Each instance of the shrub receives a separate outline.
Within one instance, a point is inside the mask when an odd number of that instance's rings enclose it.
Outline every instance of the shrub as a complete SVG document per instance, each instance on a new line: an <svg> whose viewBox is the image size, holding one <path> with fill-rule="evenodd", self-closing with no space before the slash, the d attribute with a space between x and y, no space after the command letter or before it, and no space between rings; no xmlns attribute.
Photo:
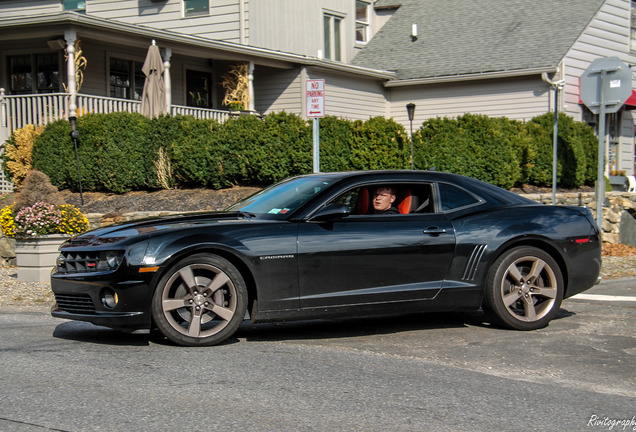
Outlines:
<svg viewBox="0 0 636 432"><path fill-rule="evenodd" d="M263 121L254 116L238 116L228 120L220 126L214 140L219 156L218 161L223 177L224 185L244 183L249 184L258 175L260 159L263 155L259 151L261 136L263 132Z"/></svg>
<svg viewBox="0 0 636 432"><path fill-rule="evenodd" d="M190 186L220 188L224 183L220 173L219 154L218 148L214 144L214 136L220 125L216 121L195 119L194 117L181 117L178 126L174 126L180 132L175 135L168 150L169 157L176 183L180 186Z"/></svg>
<svg viewBox="0 0 636 432"><path fill-rule="evenodd" d="M258 181L267 183L281 180L290 176L312 172L313 159L312 154L312 128L305 120L294 114L283 112L269 114L263 118L263 133L261 144L261 150L266 158L261 160L261 167L258 174Z"/></svg>
<svg viewBox="0 0 636 432"><path fill-rule="evenodd" d="M56 187L52 185L48 176L40 171L35 170L31 170L26 176L19 190L14 199L14 207L15 211L19 211L23 208L32 206L37 202L44 202L52 204L60 204L62 200Z"/></svg>
<svg viewBox="0 0 636 432"><path fill-rule="evenodd" d="M25 127L15 131L5 145L5 150L2 156L3 164L3 168L9 180L13 181L16 186L20 186L29 171L32 170L32 155L33 147L36 137L43 132L44 128L43 126L26 125Z"/></svg>
<svg viewBox="0 0 636 432"><path fill-rule="evenodd" d="M561 186L575 188L585 184L589 184L595 176L596 147L594 134L591 128L583 123L575 122L573 118L561 112L558 119L557 160L557 183ZM527 177L526 182L540 186L552 186L554 113L547 113L534 118L527 124L527 129L532 138L532 148L529 152Z"/></svg>
<svg viewBox="0 0 636 432"><path fill-rule="evenodd" d="M517 137L516 123L504 118L500 119L493 119L480 115L466 114L455 119L439 118L427 120L419 130L414 134L415 164L417 168L428 169L434 167L438 170L469 176L506 188L512 187L520 176L519 160L513 142Z"/></svg>
<svg viewBox="0 0 636 432"><path fill-rule="evenodd" d="M155 186L156 175L152 163L156 150L147 142L148 119L140 114L119 112L110 114L89 114L78 118L78 129L80 133L80 141L79 150L80 154L82 182L85 189L97 191L104 190L119 193Z"/></svg>
<svg viewBox="0 0 636 432"><path fill-rule="evenodd" d="M148 124L150 120L140 114L118 112L109 114L87 114L78 118L77 129L80 134L78 148L82 186L86 191L111 191L117 193L157 186L156 176L153 161L158 149L148 141ZM79 183L73 143L70 138L70 127L66 121L59 121L50 124L36 141L34 148L34 167L46 173L58 187L79 191Z"/></svg>
<svg viewBox="0 0 636 432"><path fill-rule="evenodd" d="M353 139L351 143L351 154L350 169L358 170L381 169L404 169L410 166L410 148L407 144L408 138L403 126L392 119L387 119L383 117L374 117L364 122L356 120L353 124Z"/></svg>
<svg viewBox="0 0 636 432"><path fill-rule="evenodd" d="M151 119L132 113L88 114L78 118L80 166L84 190L122 193L130 190L181 187L204 187L217 189L237 184L263 185L294 175L312 172L312 125L295 114L280 112L260 118L250 115L233 117L223 123L186 116L163 116ZM552 161L552 114L540 116L527 123L506 119L467 114L454 119L440 118L426 120L414 134L414 166L418 169L436 168L473 177L507 188L519 182L540 185L551 185ZM380 117L354 121L328 116L320 120L321 171L332 171L410 168L410 143L403 126L393 120ZM571 187L593 183L596 171L596 139L591 128L561 114L559 132L559 184ZM58 121L48 125L33 145L33 166L47 175L57 188L79 189L76 160L68 121Z"/></svg>
<svg viewBox="0 0 636 432"><path fill-rule="evenodd" d="M43 132L37 138L33 148L33 164L34 168L46 174L50 179L51 183L59 189L64 189L79 190L77 176L77 167L75 158L74 147L70 135L71 129L68 121L62 120L47 124Z"/></svg>
<svg viewBox="0 0 636 432"><path fill-rule="evenodd" d="M150 178L149 183L160 188L174 188L177 184L177 180L175 176L175 168L178 168L173 160L175 147L180 140L182 135L182 122L192 117L180 116L169 116L167 115L154 118L148 123L147 142L149 146L149 153L153 153L154 158L153 163L154 169L156 173L156 181L154 185Z"/></svg>
<svg viewBox="0 0 636 432"><path fill-rule="evenodd" d="M352 121L331 116L327 116L319 120L320 130L319 134L320 142L320 170L325 172L336 171L345 171L350 169L351 149L351 144L353 140L354 127ZM312 149L313 147L313 131L312 133Z"/></svg>

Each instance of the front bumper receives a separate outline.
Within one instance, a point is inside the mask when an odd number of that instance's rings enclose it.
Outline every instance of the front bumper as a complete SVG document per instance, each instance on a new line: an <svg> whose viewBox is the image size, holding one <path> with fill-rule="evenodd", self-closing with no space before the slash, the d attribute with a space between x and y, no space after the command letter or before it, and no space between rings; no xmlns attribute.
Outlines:
<svg viewBox="0 0 636 432"><path fill-rule="evenodd" d="M55 303L51 311L52 316L65 319L90 322L94 324L124 331L133 331L151 328L151 304L153 291L150 282L152 275L134 274L135 280L130 276L115 278L117 271L111 274L69 275L59 275L53 274L51 280L51 287L55 297ZM113 293L117 294L118 301L115 307L109 307L104 300L105 296Z"/></svg>

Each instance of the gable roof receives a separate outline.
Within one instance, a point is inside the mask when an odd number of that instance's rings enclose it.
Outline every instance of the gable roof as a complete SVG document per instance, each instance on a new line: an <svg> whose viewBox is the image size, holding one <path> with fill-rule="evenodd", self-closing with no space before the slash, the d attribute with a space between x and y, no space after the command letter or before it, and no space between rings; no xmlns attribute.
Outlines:
<svg viewBox="0 0 636 432"><path fill-rule="evenodd" d="M572 45L582 33L603 4L605 0L470 0L403 0L401 6L381 29L356 56L352 61L353 65L395 71L398 80L404 80L522 70L536 70L540 68L556 68ZM417 24L417 39L411 38L412 24Z"/></svg>

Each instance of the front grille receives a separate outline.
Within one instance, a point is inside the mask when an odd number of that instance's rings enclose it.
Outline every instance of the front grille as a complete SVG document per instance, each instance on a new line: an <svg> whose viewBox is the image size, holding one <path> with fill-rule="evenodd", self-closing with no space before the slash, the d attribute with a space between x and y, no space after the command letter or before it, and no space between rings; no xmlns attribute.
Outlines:
<svg viewBox="0 0 636 432"><path fill-rule="evenodd" d="M92 300L87 294L62 294L56 293L55 297L58 309L71 313L94 313L96 310Z"/></svg>
<svg viewBox="0 0 636 432"><path fill-rule="evenodd" d="M60 274L88 273L95 272L99 272L116 270L121 263L124 252L114 251L96 251L70 252L62 251L59 256L57 261L56 272Z"/></svg>

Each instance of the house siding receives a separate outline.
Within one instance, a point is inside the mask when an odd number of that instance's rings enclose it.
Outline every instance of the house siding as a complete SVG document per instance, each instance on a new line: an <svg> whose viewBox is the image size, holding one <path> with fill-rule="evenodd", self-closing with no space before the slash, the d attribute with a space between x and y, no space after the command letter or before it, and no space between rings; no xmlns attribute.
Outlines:
<svg viewBox="0 0 636 432"><path fill-rule="evenodd" d="M182 0L170 0L159 3L148 0L124 0L116 2L105 0L88 0L87 5L87 13L98 17L112 19L127 23L144 25L163 30L168 30L190 35L231 42L240 43L240 2L248 3L244 0L216 0L210 3L209 15L199 16L183 17Z"/></svg>
<svg viewBox="0 0 636 432"><path fill-rule="evenodd" d="M255 107L256 111L266 114L284 111L298 115L302 115L300 101L302 98L302 88L300 68L296 68L291 70L275 70L268 68L257 68L255 72Z"/></svg>
<svg viewBox="0 0 636 432"><path fill-rule="evenodd" d="M332 13L343 18L342 25L342 61L347 62L354 56L355 14L355 1L329 0L270 0L266 1L256 1L251 4L250 23L250 44L256 46L312 56L318 56L319 50L323 50L323 26L322 21L324 12Z"/></svg>
<svg viewBox="0 0 636 432"><path fill-rule="evenodd" d="M580 103L580 88L579 83L580 77L593 61L599 58L617 56L627 64L636 64L636 54L630 50L630 22L631 2L627 0L608 0L601 8L581 36L567 53L564 60L564 68L566 85L564 91L564 103L561 108L569 115L578 120L583 120L583 107ZM625 170L629 176L634 174L634 127L635 123L632 111L622 110L621 115L621 124L616 169Z"/></svg>
<svg viewBox="0 0 636 432"><path fill-rule="evenodd" d="M325 114L355 120L365 120L370 117L383 116L387 114L385 110L386 103L385 92L381 82L376 80L359 78L354 79L350 76L342 76L316 71L308 70L308 79L325 79Z"/></svg>
<svg viewBox="0 0 636 432"><path fill-rule="evenodd" d="M418 128L422 122L430 118L441 117L453 118L468 113L485 115L495 117L506 117L517 120L528 120L536 116L548 112L550 108L549 88L538 75L531 77L483 80L468 82L463 82L406 87L391 87L391 93L390 116L409 128L409 122L406 110L406 103L416 103L414 128Z"/></svg>
<svg viewBox="0 0 636 432"><path fill-rule="evenodd" d="M257 68L255 75L255 109L266 114L271 112L284 111L290 112L300 115L304 115L305 93L305 79L325 79L325 114L355 120L365 120L370 117L386 115L385 109L386 101L381 81L357 78L354 82L348 77L325 73L321 71L296 69L282 72L279 70L275 72L266 68Z"/></svg>
<svg viewBox="0 0 636 432"><path fill-rule="evenodd" d="M24 16L57 13L62 11L61 1L46 1L44 2L40 0L18 0L14 1L1 1L2 4L0 8L2 17L7 18L23 17Z"/></svg>

